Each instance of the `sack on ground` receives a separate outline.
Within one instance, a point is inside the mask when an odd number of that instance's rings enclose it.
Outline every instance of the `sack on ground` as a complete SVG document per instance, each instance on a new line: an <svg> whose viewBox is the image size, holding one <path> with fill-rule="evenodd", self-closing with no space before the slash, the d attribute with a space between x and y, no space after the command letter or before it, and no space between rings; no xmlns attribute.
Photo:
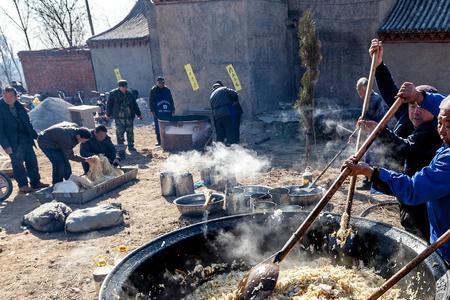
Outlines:
<svg viewBox="0 0 450 300"><path fill-rule="evenodd" d="M75 233L82 232L86 232L116 226L123 223L123 214L122 210L118 206L110 204L105 204L100 206L83 209L76 210L67 218L66 223L66 231Z"/></svg>
<svg viewBox="0 0 450 300"><path fill-rule="evenodd" d="M53 201L42 205L37 208L24 216L23 221L23 225L29 226L38 231L47 232L51 232L60 231L64 229L65 222L68 215L72 212L71 208L63 203Z"/></svg>
<svg viewBox="0 0 450 300"><path fill-rule="evenodd" d="M53 193L76 193L80 192L80 189L78 185L74 181L68 180L67 180L60 182L56 183L53 187Z"/></svg>

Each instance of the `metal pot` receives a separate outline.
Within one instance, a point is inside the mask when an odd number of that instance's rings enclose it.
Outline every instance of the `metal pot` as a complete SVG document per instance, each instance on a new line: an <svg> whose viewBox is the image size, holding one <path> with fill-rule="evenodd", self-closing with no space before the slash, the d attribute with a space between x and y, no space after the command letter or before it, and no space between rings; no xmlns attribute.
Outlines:
<svg viewBox="0 0 450 300"><path fill-rule="evenodd" d="M191 217L202 216L205 212L204 204L205 202L205 196L202 192L198 194L193 194L184 196L176 199L173 203L175 204L182 215ZM211 201L206 209L211 214L218 212L223 210L224 200L224 195L220 194L213 193Z"/></svg>
<svg viewBox="0 0 450 300"><path fill-rule="evenodd" d="M277 205L276 204L276 203L269 201L255 201L257 202L253 202L253 204L252 209L254 213L273 213Z"/></svg>
<svg viewBox="0 0 450 300"><path fill-rule="evenodd" d="M236 214L245 213L249 212L249 203L247 203L245 198L244 191L242 188L238 187L234 187L226 190L225 208L228 214Z"/></svg>
<svg viewBox="0 0 450 300"><path fill-rule="evenodd" d="M191 173L183 173L185 174L177 175L175 177L175 183L176 195L179 196L194 194L194 188L193 177Z"/></svg>
<svg viewBox="0 0 450 300"><path fill-rule="evenodd" d="M322 198L324 191L324 189L320 187L316 187L311 191L306 190L304 186L290 186L286 188L288 188L290 192L289 194L290 198L290 203L302 206L307 206L314 205Z"/></svg>
<svg viewBox="0 0 450 300"><path fill-rule="evenodd" d="M161 195L167 197L175 196L176 195L176 191L174 174L169 172L161 172L160 175L161 191Z"/></svg>
<svg viewBox="0 0 450 300"><path fill-rule="evenodd" d="M258 185L247 185L243 186L239 186L244 189L244 193L246 197L250 197L253 194L260 193L264 193L264 194L268 193L270 189L272 189L271 187Z"/></svg>
<svg viewBox="0 0 450 300"><path fill-rule="evenodd" d="M289 189L285 188L274 188L270 190L269 189L269 193L272 197L272 199L277 205L284 204L290 204Z"/></svg>

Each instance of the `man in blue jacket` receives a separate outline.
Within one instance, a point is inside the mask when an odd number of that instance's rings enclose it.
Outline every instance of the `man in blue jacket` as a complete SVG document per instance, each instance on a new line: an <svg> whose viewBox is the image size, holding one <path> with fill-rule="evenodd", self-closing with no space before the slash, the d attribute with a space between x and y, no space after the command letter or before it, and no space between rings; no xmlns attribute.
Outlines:
<svg viewBox="0 0 450 300"><path fill-rule="evenodd" d="M149 102L149 106L154 118L155 133L157 138L157 142L156 146L159 146L161 143L160 131L159 126L158 119L166 119L171 117L175 112L175 108L173 98L170 90L165 84L165 79L161 76L157 78L156 86L155 84L150 91Z"/></svg>
<svg viewBox="0 0 450 300"><path fill-rule="evenodd" d="M110 163L116 166L119 165L119 159L116 155L116 149L110 138L107 134L107 128L103 125L98 125L92 132L92 136L87 142L80 145L80 155L83 157L90 157L96 155L102 154L107 157ZM82 167L86 174L89 170L89 164L85 162L82 162Z"/></svg>
<svg viewBox="0 0 450 300"><path fill-rule="evenodd" d="M23 105L17 99L17 93L15 89L9 86L4 89L2 100L0 98L0 144L6 153L10 156L14 177L18 184L19 188L19 193L28 193L40 188L48 187L48 185L41 183L37 159L33 147L37 135L31 123L28 115Z"/></svg>
<svg viewBox="0 0 450 300"><path fill-rule="evenodd" d="M352 157L344 164L352 170L352 175L364 175L370 178L370 179L379 190L388 190L402 202L408 205L415 205L426 203L428 210L428 216L430 224L430 242L433 243L450 228L450 219L449 215L450 209L450 97L446 97L439 107L438 124L437 128L443 143L442 147L437 151L435 156L429 165L418 172L411 176L406 175L382 168L375 168L363 163L356 164ZM450 243L447 243L442 247L438 251L447 262L450 262ZM400 90L399 96L411 95L408 87L403 86ZM428 101L433 110L436 106L432 101Z"/></svg>

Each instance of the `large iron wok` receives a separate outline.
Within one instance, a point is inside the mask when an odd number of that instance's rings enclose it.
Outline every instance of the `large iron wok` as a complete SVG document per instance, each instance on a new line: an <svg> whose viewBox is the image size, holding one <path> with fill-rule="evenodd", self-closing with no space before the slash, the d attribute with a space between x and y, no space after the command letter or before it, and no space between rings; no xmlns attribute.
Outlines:
<svg viewBox="0 0 450 300"><path fill-rule="evenodd" d="M277 249L289 236L293 228L297 227L306 217L308 212L284 213L278 220L267 214L246 214L217 219L183 228L160 237L144 245L131 253L109 274L101 288L99 299L105 300L114 299L134 299L139 294L139 299L178 299L191 292L190 287L180 286L167 276L167 271L172 272L176 270L192 270L198 262L205 266L215 263L229 262L241 257L252 263ZM298 264L319 257L328 257L336 264L352 265L362 262L365 266L374 268L383 278L388 278L419 253L425 249L426 243L405 231L380 223L361 218L352 218L351 223L356 234L350 249L337 252L334 248L328 247L329 235L339 228L340 216L333 214L323 214L316 221L299 244L294 248L290 260ZM414 273L421 272L421 281L413 280L410 275L399 283L400 288L405 289L408 284L419 293L417 299L450 299L450 278L446 265L440 256L435 253L418 266ZM243 254L238 258L219 237L224 231L233 238L226 240L231 244L239 242L244 234L255 239L252 243L256 245L260 255L253 253Z"/></svg>

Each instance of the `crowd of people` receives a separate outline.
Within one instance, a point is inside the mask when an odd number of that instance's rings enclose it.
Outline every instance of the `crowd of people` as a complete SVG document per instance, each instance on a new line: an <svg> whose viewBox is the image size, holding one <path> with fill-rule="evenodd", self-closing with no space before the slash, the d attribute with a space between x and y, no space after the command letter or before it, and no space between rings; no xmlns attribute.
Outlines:
<svg viewBox="0 0 450 300"><path fill-rule="evenodd" d="M373 39L369 51L370 56L376 55L376 69L375 76L380 95L371 90L368 112L357 123L368 131L373 130L398 97L403 99L404 103L395 114L397 124L383 130L374 144L364 162L357 163L351 156L344 164L352 170L352 175L362 175L366 177L365 184L387 194L395 196L400 204L400 221L406 230L431 242L436 240L450 228L450 140L450 98L438 93L437 89L429 85L416 86L410 82L405 82L399 88L383 59L384 48L381 41ZM41 181L38 163L34 149L35 141L52 165L52 184L68 179L72 173L70 161L81 162L85 172L89 171L89 161L93 155L104 154L111 163L118 166L120 159L105 126L98 126L92 131L67 122L56 124L38 133L34 130L24 106L17 100L17 91L12 87L4 87L0 105L0 144L6 153L10 156L14 177L18 184L20 193L27 193L49 186ZM225 86L220 80L212 85L210 102L217 140L228 145L240 143L240 124L243 111L236 91ZM127 81L119 80L117 88L111 91L107 105L107 117L115 119L117 144L124 146L126 136L128 151L135 151L133 130L135 118L143 118L137 102L137 95L129 89ZM157 120L171 118L175 113L174 99L163 77L158 77L149 95L149 106L154 118L157 145L161 145L161 136ZM368 84L367 78L360 78L355 88L362 99L365 95ZM383 156L390 160L379 160L371 158L370 152L375 153L377 149L382 149ZM450 245L446 244L440 251L443 257L450 262ZM80 155L74 154L74 148L80 143Z"/></svg>
<svg viewBox="0 0 450 300"><path fill-rule="evenodd" d="M34 129L27 112L23 105L18 100L18 93L16 89L10 86L5 87L0 102L0 144L4 150L10 157L14 176L19 188L19 193L28 193L50 186L41 182L38 163L35 152L36 143L51 163L52 167L52 185L70 178L72 171L70 161L81 163L85 173L89 172L89 161L93 155L103 154L115 166L119 165L122 155L116 150L125 148L125 136L129 152L136 151L134 144L134 121L136 117L142 120L143 116L137 101L138 96L135 90L129 89L127 80L119 80L116 88L110 92L106 110L106 118L115 120L116 129L117 149L107 133L107 128L101 125L92 130L81 127L74 123L64 122L56 124L44 130L38 134ZM239 142L239 128L242 111L237 92L224 86L219 80L213 86L213 93L211 97L212 112L217 135L217 141L232 144ZM170 89L165 84L164 77L158 77L150 92L149 106L154 118L157 146L161 143L158 120L172 117L175 112L175 106ZM80 144L80 155L74 154L74 148Z"/></svg>
<svg viewBox="0 0 450 300"><path fill-rule="evenodd" d="M395 196L400 204L400 218L402 226L408 231L421 237L431 243L435 241L450 228L450 115L450 96L446 97L438 92L436 88L429 85L416 86L410 82L404 82L399 89L383 59L384 48L381 41L373 39L369 51L369 55L376 55L376 71L375 75L381 98L388 107L392 106L398 96L405 102L395 114L397 122L393 128L385 128L377 140L388 149L384 156L391 158L391 163L380 164L363 162L357 163L354 157L350 157L344 164L351 169L353 175L364 175L374 189ZM378 123L367 116L359 120L359 124L368 130L373 130ZM438 250L446 261L450 263L450 242ZM377 144L371 146L377 147Z"/></svg>

